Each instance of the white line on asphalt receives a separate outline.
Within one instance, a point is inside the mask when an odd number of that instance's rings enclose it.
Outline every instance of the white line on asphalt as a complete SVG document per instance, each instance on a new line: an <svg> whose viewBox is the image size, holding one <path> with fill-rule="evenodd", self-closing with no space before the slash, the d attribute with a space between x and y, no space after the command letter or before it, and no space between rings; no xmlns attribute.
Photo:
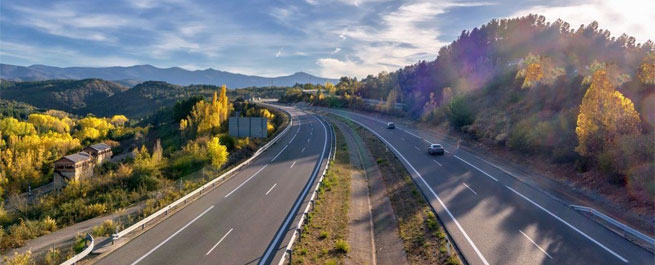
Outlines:
<svg viewBox="0 0 655 265"><path fill-rule="evenodd" d="M524 236L534 245L542 252L551 259L552 259L552 256L551 256L542 248L527 235L522 231L520 230L518 231Z"/></svg>
<svg viewBox="0 0 655 265"><path fill-rule="evenodd" d="M293 168L294 164L295 166L296 161L295 161L291 164L290 168Z"/></svg>
<svg viewBox="0 0 655 265"><path fill-rule="evenodd" d="M212 205L207 209L188 223L167 238L156 246L141 257L132 263L130 264L134 265L136 264L148 256L175 236L194 222L205 214L215 206Z"/></svg>
<svg viewBox="0 0 655 265"><path fill-rule="evenodd" d="M456 155L454 155L454 157L465 163L481 172L490 178L496 181L498 181L498 179L492 176L486 172L477 167L470 163L464 160Z"/></svg>
<svg viewBox="0 0 655 265"><path fill-rule="evenodd" d="M269 165L267 164L266 164L245 181L242 183L237 187L225 196L226 199L229 196L245 184L249 181L259 173L265 168Z"/></svg>
<svg viewBox="0 0 655 265"><path fill-rule="evenodd" d="M421 149L416 146L414 146L414 148L420 151Z"/></svg>
<svg viewBox="0 0 655 265"><path fill-rule="evenodd" d="M627 264L628 260L619 255L599 242L589 236L577 228L567 222L558 216L551 212L535 202L525 196L512 188L506 185L507 188L515 193L532 204L536 206L547 213L553 217L566 225L572 229L585 237L608 252L621 260Z"/></svg>
<svg viewBox="0 0 655 265"><path fill-rule="evenodd" d="M313 182L317 176L324 158L326 147L327 149L328 138L328 134L327 127L315 116L313 116L322 126L324 130L326 137L325 137L323 149L320 156L319 161L317 161L318 165L319 166L315 166L313 173L310 176L310 181ZM273 252L276 248L275 244L280 238L284 234L286 234L287 229L279 229L273 240L273 244L269 245L267 249L257 265L262 265L267 262L269 257ZM295 215L287 215L287 216L282 225L282 227L287 227L292 220ZM291 212L296 212L300 206L303 200L296 200ZM313 185L306 185L304 189L301 193L301 197L303 198L308 194L309 188Z"/></svg>
<svg viewBox="0 0 655 265"><path fill-rule="evenodd" d="M281 153L282 155L282 153L288 146L289 145L285 145L281 151L272 159L271 160L272 163Z"/></svg>
<svg viewBox="0 0 655 265"><path fill-rule="evenodd" d="M290 140L288 144L292 144L291 143L295 138L298 134L298 131L297 133L293 135L292 139Z"/></svg>
<svg viewBox="0 0 655 265"><path fill-rule="evenodd" d="M233 228L231 228L215 245L205 254L208 255L223 241L233 230Z"/></svg>
<svg viewBox="0 0 655 265"><path fill-rule="evenodd" d="M404 141L405 141L407 140L403 137L400 138Z"/></svg>
<svg viewBox="0 0 655 265"><path fill-rule="evenodd" d="M425 139L423 139L426 143L431 144L433 144L431 142Z"/></svg>
<svg viewBox="0 0 655 265"><path fill-rule="evenodd" d="M482 254L463 228L441 199L420 174L399 151L384 138L379 134L361 123L351 119L353 121L366 128L370 131L374 133L377 137L383 140L391 149L395 151L412 170L419 178L437 200L452 220L459 230L464 236L467 241L471 246L474 250L478 256L485 265L489 265L486 259ZM339 115L345 118L349 118L342 115Z"/></svg>
<svg viewBox="0 0 655 265"><path fill-rule="evenodd" d="M417 138L421 138L422 139L421 137L408 131L409 130L404 130L405 132Z"/></svg>
<svg viewBox="0 0 655 265"><path fill-rule="evenodd" d="M476 195L477 195L477 192L476 192L465 183L463 183L464 186Z"/></svg>
<svg viewBox="0 0 655 265"><path fill-rule="evenodd" d="M311 138L309 138L308 137L307 142L310 142Z"/></svg>
<svg viewBox="0 0 655 265"><path fill-rule="evenodd" d="M444 148L445 153L449 153L449 151L448 151Z"/></svg>
<svg viewBox="0 0 655 265"><path fill-rule="evenodd" d="M305 147L303 147L303 150L302 148L301 153L305 151Z"/></svg>
<svg viewBox="0 0 655 265"><path fill-rule="evenodd" d="M441 166L443 165L441 164L435 160L433 159L432 161L438 165Z"/></svg>
<svg viewBox="0 0 655 265"><path fill-rule="evenodd" d="M276 182L266 193L265 195L268 195L273 189L277 184Z"/></svg>

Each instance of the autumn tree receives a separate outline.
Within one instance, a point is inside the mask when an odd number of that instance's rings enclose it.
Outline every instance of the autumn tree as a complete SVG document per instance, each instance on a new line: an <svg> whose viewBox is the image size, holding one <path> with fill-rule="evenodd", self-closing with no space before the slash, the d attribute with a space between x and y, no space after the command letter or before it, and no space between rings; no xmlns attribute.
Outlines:
<svg viewBox="0 0 655 265"><path fill-rule="evenodd" d="M126 116L122 115L115 115L111 118L110 123L113 125L117 127L123 127L128 120L128 119Z"/></svg>
<svg viewBox="0 0 655 265"><path fill-rule="evenodd" d="M44 133L51 130L61 133L69 133L70 129L69 123L66 122L56 117L44 114L33 113L28 116L28 122L34 125L40 133Z"/></svg>
<svg viewBox="0 0 655 265"><path fill-rule="evenodd" d="M218 137L212 137L210 141L207 142L207 149L208 153L212 166L219 168L227 162L228 154L226 146L220 144L220 141Z"/></svg>
<svg viewBox="0 0 655 265"><path fill-rule="evenodd" d="M37 132L33 124L26 122L19 121L13 117L3 118L5 119L0 120L0 131L5 135L13 135L20 136L34 134Z"/></svg>
<svg viewBox="0 0 655 265"><path fill-rule="evenodd" d="M200 100L194 105L186 119L182 119L180 122L180 129L184 131L190 130L199 135L203 135L219 131L221 123L227 119L229 115L229 104L227 96L223 90L224 86L221 90L221 96L219 97L216 91L213 95L212 100L209 104L204 100Z"/></svg>
<svg viewBox="0 0 655 265"><path fill-rule="evenodd" d="M555 66L550 58L548 57L536 55L529 53L527 57L523 59L520 65L520 70L516 73L516 78L519 79L523 78L522 88L527 88L534 87L538 83L552 84L560 75L564 74L564 69L560 67Z"/></svg>
<svg viewBox="0 0 655 265"><path fill-rule="evenodd" d="M643 59L641 66L640 64L639 73L639 78L642 83L645 84L655 85L655 52L649 52Z"/></svg>
<svg viewBox="0 0 655 265"><path fill-rule="evenodd" d="M576 151L582 155L588 157L595 157L607 149L619 136L638 133L638 127L640 123L640 118L631 100L623 96L620 92L615 90L606 69L599 69L592 73L591 84L584 96L580 106L580 110L577 121L576 133L578 138L579 144Z"/></svg>

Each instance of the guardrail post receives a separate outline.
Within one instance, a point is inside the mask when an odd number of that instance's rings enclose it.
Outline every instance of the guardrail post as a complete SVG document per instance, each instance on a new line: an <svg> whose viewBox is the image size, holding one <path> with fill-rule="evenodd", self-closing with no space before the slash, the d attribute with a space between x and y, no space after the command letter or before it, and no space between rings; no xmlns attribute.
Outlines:
<svg viewBox="0 0 655 265"><path fill-rule="evenodd" d="M292 261L292 251L293 250L289 249L287 251L289 259L289 263L290 265L293 264Z"/></svg>

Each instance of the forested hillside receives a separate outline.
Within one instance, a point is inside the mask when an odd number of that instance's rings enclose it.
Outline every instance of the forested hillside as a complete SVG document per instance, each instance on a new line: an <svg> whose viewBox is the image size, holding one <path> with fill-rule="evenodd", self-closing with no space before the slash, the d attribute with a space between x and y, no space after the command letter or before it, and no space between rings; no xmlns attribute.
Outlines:
<svg viewBox="0 0 655 265"><path fill-rule="evenodd" d="M655 120L655 44L651 41L639 44L628 35L614 36L594 23L575 28L561 20L548 24L543 16L531 15L519 18L495 20L470 31L465 30L455 41L439 50L436 60L427 62L423 61L390 73L385 72L359 80L345 77L335 86L322 86L317 95L303 94L297 89L290 89L283 101L306 100L320 105L365 107L361 98L379 99L384 103L375 107L378 111L393 112L439 127L448 127L477 141L509 150L518 154L536 155L551 163L570 165L586 176L618 185L625 185L633 198L652 204L655 188L653 183L655 146L653 127ZM393 110L391 103L405 103L402 111Z"/></svg>
<svg viewBox="0 0 655 265"><path fill-rule="evenodd" d="M115 83L98 79L86 79L84 80L55 80L35 82L19 82L3 81L0 87L0 98L10 100L21 101L42 108L53 109L57 109L73 113L80 109L85 108L93 107L97 105L103 100L114 95L128 90L129 88Z"/></svg>
<svg viewBox="0 0 655 265"><path fill-rule="evenodd" d="M150 81L139 83L132 87L128 87L112 82L99 79L87 79L83 80L54 80L31 82L18 82L2 80L0 84L0 99L6 104L13 101L16 108L21 102L43 109L55 109L65 111L77 115L84 115L91 114L99 116L125 115L132 119L138 119L146 117L154 113L163 107L171 105L178 101L197 95L208 97L212 96L213 91L219 90L221 86L207 85L197 85L181 86L159 81ZM254 97L278 97L285 92L285 87L249 87L251 88L232 89L227 92L232 99L248 99ZM1 111L9 111L6 107Z"/></svg>

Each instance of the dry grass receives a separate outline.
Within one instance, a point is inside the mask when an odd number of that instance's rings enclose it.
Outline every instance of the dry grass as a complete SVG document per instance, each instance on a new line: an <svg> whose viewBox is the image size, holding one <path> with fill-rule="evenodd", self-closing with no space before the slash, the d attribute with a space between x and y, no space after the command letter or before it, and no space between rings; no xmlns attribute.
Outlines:
<svg viewBox="0 0 655 265"><path fill-rule="evenodd" d="M348 233L348 215L350 200L350 185L351 165L346 143L341 132L336 128L337 148L336 157L330 166L319 192L319 198L304 227L300 240L293 245L292 264L343 264L349 248L347 241Z"/></svg>
<svg viewBox="0 0 655 265"><path fill-rule="evenodd" d="M407 256L411 264L460 264L455 255L450 255L449 252L455 253L448 247L444 231L423 196L417 188L401 162L394 156L376 136L359 126L353 124L348 122L362 138L377 162L387 189L387 193L398 221L400 235L403 241Z"/></svg>

